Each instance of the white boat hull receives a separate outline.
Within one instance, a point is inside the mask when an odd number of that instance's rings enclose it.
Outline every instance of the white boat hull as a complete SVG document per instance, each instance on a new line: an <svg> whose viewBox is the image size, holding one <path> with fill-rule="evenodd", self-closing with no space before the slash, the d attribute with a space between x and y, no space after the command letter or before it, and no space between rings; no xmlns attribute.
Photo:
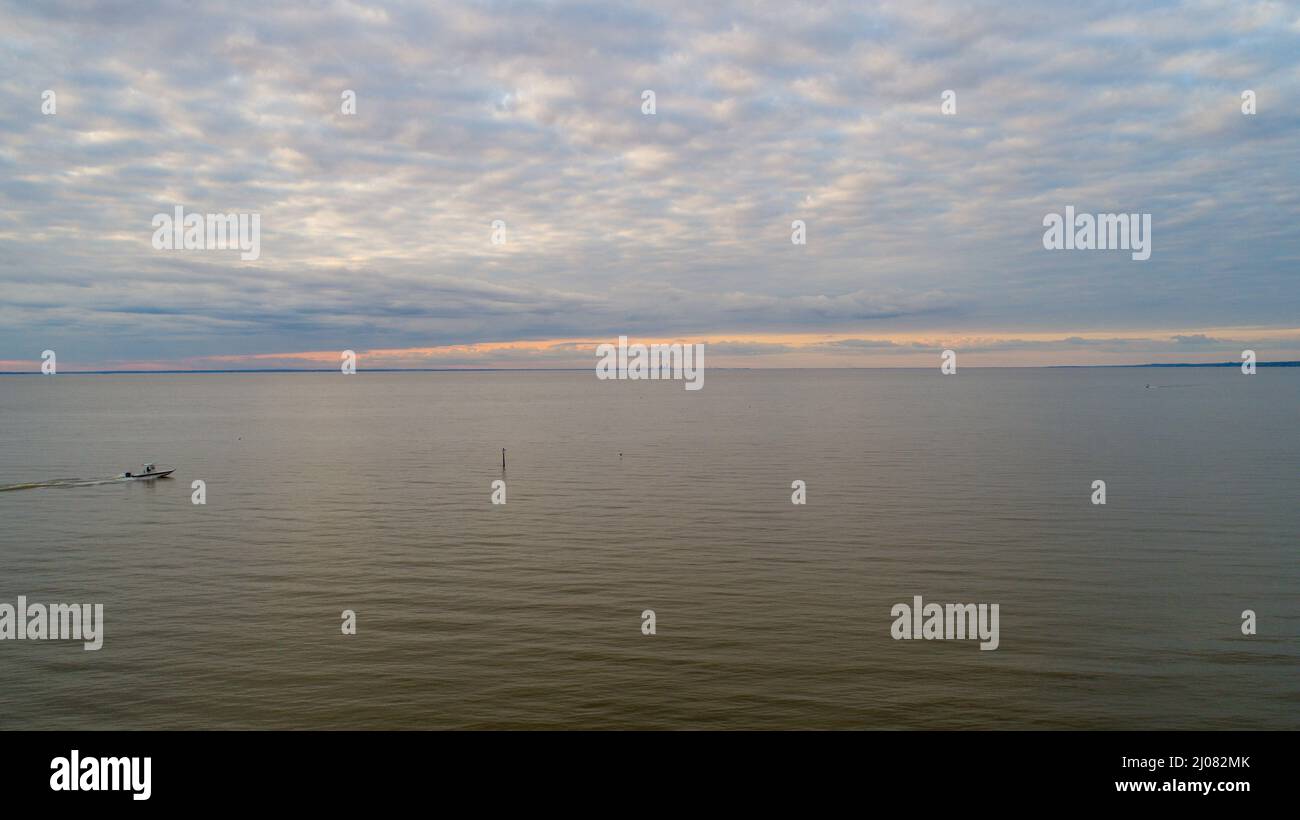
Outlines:
<svg viewBox="0 0 1300 820"><path fill-rule="evenodd" d="M134 475L124 475L123 478L130 480L151 480L170 476L175 470L170 470L155 471L151 473Z"/></svg>

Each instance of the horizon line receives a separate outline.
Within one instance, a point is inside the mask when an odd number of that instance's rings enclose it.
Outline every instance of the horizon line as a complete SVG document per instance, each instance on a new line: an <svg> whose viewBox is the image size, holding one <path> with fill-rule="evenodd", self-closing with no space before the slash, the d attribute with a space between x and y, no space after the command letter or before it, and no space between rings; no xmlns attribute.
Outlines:
<svg viewBox="0 0 1300 820"><path fill-rule="evenodd" d="M31 375L35 376L54 375L202 374L271 373L339 373L339 367L326 368L166 369L108 370L71 370L48 375L37 370L0 371L0 376ZM962 369L1104 369L1146 368L1225 367L1241 367L1241 362L1228 361L1224 362L1188 362L1166 363L1113 364L1009 365L965 365ZM452 368L357 368L355 373L451 372L588 372L592 367L564 368L481 368L456 367ZM871 367L739 367L709 367L713 370L928 370L933 367L899 366ZM1256 361L1256 367L1300 367L1300 360Z"/></svg>

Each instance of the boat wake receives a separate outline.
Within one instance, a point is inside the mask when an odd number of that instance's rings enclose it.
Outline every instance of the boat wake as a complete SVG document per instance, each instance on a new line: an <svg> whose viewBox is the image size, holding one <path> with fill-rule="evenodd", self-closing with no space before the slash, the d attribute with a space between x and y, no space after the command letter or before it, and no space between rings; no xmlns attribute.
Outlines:
<svg viewBox="0 0 1300 820"><path fill-rule="evenodd" d="M100 478L63 478L44 481L4 485L0 485L0 492L34 489L45 489L86 487L107 484L126 482L132 480L121 476Z"/></svg>

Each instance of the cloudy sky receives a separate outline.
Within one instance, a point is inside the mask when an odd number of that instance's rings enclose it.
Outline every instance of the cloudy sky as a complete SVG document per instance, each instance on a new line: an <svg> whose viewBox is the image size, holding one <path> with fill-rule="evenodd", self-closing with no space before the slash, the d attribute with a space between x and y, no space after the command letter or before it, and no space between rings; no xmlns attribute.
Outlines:
<svg viewBox="0 0 1300 820"><path fill-rule="evenodd" d="M368 366L592 366L591 344L611 339L707 341L713 366L933 366L942 347L959 349L968 365L1238 360L1248 346L1265 361L1300 357L1300 4L1272 2L925 2L385 3L0 3L0 370L37 369L42 350L56 350L61 370L109 368L335 366L346 348ZM1143 263L1124 251L1046 251L1042 218L1069 205L1078 211L1152 214L1152 257ZM261 214L261 257L242 262L237 251L156 251L151 219L180 205L188 211ZM791 221L806 222L807 245L791 244ZM1243 90L1255 91L1257 114L1242 115ZM356 91L356 115L340 111L346 89ZM955 91L956 114L940 112L944 90ZM492 221L506 222L505 244L492 244ZM643 90L655 91L655 114L643 114ZM55 113L42 113L44 91L54 91Z"/></svg>

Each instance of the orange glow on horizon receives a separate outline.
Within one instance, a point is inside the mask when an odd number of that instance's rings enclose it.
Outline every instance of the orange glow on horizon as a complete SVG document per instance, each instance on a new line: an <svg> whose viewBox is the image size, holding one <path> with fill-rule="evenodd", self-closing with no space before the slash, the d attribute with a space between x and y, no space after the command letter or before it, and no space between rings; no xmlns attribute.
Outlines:
<svg viewBox="0 0 1300 820"><path fill-rule="evenodd" d="M937 350L956 349L964 361L979 366L1026 366L1230 361L1239 354L1237 339L1270 346L1259 351L1261 361L1300 359L1300 328L1219 327L1176 330L1116 330L1069 332L927 331L876 333L724 333L629 336L629 344L697 343L748 348L710 351L710 364L722 367L928 367ZM592 362L596 345L617 342L617 337L567 337L356 350L359 368L580 368ZM91 364L60 359L60 370L160 370L266 368L336 368L340 364L342 349L187 356L173 360L141 360ZM0 360L0 371L39 372L40 360ZM1174 336L1208 337L1204 344L1177 345ZM1136 343L1131 349L1105 346L1108 339ZM868 345L835 347L838 342L866 341ZM1041 348L1016 347L1024 343L1041 343Z"/></svg>

